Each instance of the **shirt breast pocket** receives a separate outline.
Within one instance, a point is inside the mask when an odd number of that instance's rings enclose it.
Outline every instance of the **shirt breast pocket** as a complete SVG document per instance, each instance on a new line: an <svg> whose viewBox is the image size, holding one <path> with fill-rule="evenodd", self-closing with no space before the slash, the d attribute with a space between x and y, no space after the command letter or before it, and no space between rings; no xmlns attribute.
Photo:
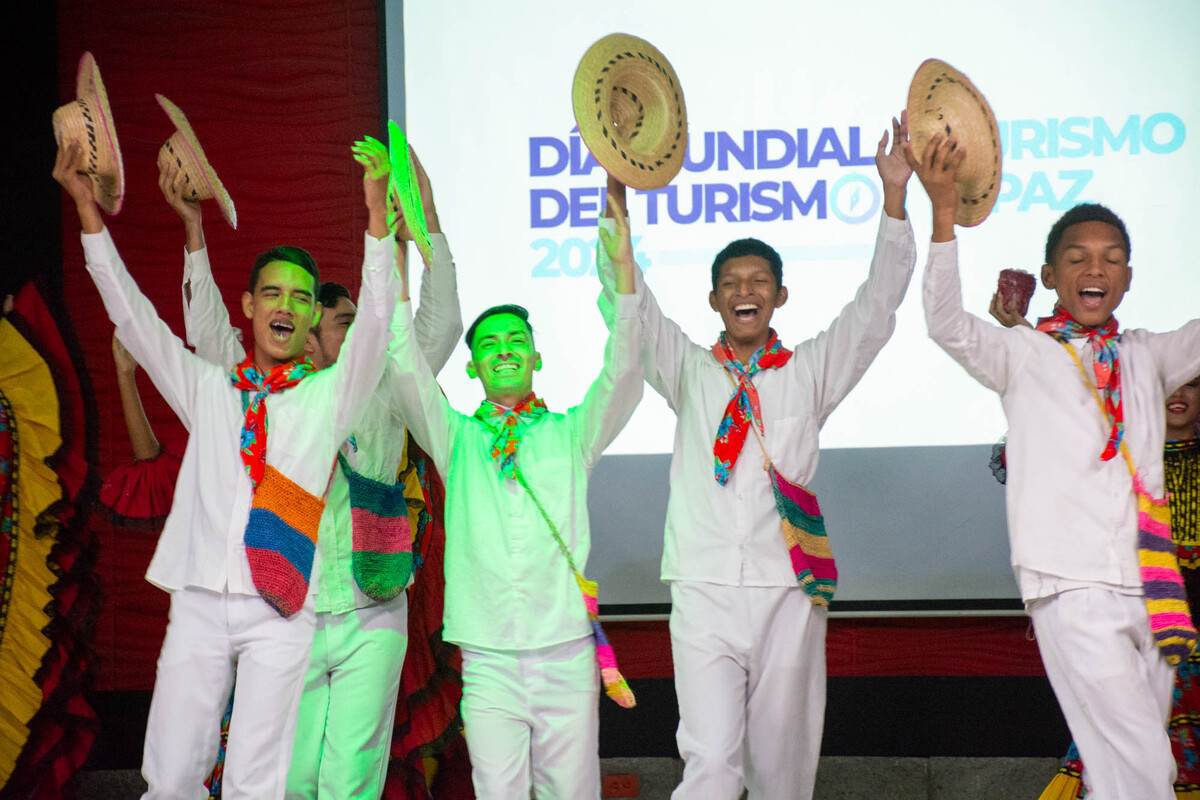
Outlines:
<svg viewBox="0 0 1200 800"><path fill-rule="evenodd" d="M776 418L765 422L766 432L764 439L770 458L782 475L790 480L800 480L802 468L809 459L809 454L816 452L818 446L815 422L811 414ZM756 441L753 446L758 449Z"/></svg>

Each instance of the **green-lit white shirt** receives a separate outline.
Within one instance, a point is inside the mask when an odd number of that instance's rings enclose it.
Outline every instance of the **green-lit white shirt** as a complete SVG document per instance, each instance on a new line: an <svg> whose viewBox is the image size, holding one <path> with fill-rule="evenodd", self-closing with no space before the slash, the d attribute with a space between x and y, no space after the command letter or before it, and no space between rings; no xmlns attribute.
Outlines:
<svg viewBox="0 0 1200 800"><path fill-rule="evenodd" d="M451 408L414 341L411 323L394 328L395 363L406 372L396 383L398 402L417 442L429 453L446 484L444 639L469 648L534 649L583 638L591 632L578 587L547 526L523 488L516 481L503 478L489 452L493 435L482 423ZM558 529L579 569L585 570L590 547L587 502L588 475L602 453L626 423L642 397L642 375L638 355L641 323L638 317L638 294L616 296L616 322L606 347L603 369L580 404L562 413L547 413L523 430L517 458L520 469ZM411 313L410 303L399 303L398 314Z"/></svg>

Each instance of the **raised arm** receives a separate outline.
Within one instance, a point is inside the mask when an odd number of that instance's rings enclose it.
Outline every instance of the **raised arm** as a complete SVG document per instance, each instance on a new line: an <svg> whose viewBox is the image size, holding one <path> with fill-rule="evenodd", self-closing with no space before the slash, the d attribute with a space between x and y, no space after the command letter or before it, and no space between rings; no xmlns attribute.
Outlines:
<svg viewBox="0 0 1200 800"><path fill-rule="evenodd" d="M227 369L245 359L245 349L242 343L240 330L231 324L227 307L213 278L203 233L202 214L199 202L185 199L185 175L176 163L168 159L160 161L159 187L168 205L177 213L184 225L185 233L184 268L182 290L186 341L201 358Z"/></svg>
<svg viewBox="0 0 1200 800"><path fill-rule="evenodd" d="M645 379L667 402L672 409L678 409L684 358L688 348L696 347L677 325L664 315L653 294L645 283L640 269L635 269L633 277L635 284L641 330L640 354ZM611 333L617 319L616 275L609 255L600 240L596 250L597 269L602 285L598 306ZM608 179L608 193L625 213L626 186L610 175ZM600 230L611 235L618 231L614 213L614 205L610 203L599 223Z"/></svg>
<svg viewBox="0 0 1200 800"><path fill-rule="evenodd" d="M914 236L905 209L907 183L912 173L904 155L904 147L908 144L907 113L892 121L892 150L887 152L888 134L886 129L877 147L876 164L884 189L883 212L868 276L852 300L825 331L797 347L796 356L808 361L817 381L815 401L819 425L823 423L861 378L895 330L895 315L910 282L916 259Z"/></svg>
<svg viewBox="0 0 1200 800"><path fill-rule="evenodd" d="M146 416L141 400L136 378L137 363L121 343L115 333L112 339L112 347L118 387L120 395L124 419L131 444L132 454L135 460L145 461L155 458L161 451L161 447Z"/></svg>
<svg viewBox="0 0 1200 800"><path fill-rule="evenodd" d="M388 351L387 388L394 408L401 417L420 446L430 455L439 471L444 475L449 463L449 456L453 435L452 427L457 416L451 409L434 376L421 350L415 333L411 302L407 295L407 284L405 251L402 247L396 263L403 289L392 319L392 341Z"/></svg>
<svg viewBox="0 0 1200 800"><path fill-rule="evenodd" d="M418 346L435 376L445 366L463 330L454 261L446 239L441 230L431 183L415 151L412 154L416 180L433 249L432 263L427 263L421 284L420 301L413 323ZM399 227L399 234L402 239L412 238L402 218Z"/></svg>
<svg viewBox="0 0 1200 800"><path fill-rule="evenodd" d="M59 150L53 174L74 201L81 224L86 267L96 285L109 317L116 327L117 334L184 425L190 432L197 387L201 379L220 377L218 368L195 357L159 318L153 306L141 292L127 271L102 220L92 192L91 182L83 173L84 159L82 148L76 143Z"/></svg>
<svg viewBox="0 0 1200 800"><path fill-rule="evenodd" d="M364 167L363 186L365 203L368 211L368 229L364 237L364 259L357 314L336 363L325 370L332 373L335 408L334 433L339 441L349 436L366 406L378 388L383 372L390 335L389 326L398 290L393 261L396 246L386 221L389 164L386 146L371 137L354 145L354 158Z"/></svg>
<svg viewBox="0 0 1200 800"><path fill-rule="evenodd" d="M963 307L954 224L958 195L955 172L965 157L965 149L939 135L932 138L926 147L923 162L917 162L908 147L907 157L925 188L932 204L933 232L923 284L923 299L927 327L931 338L981 384L997 392L1005 392L1010 372L1009 346L1016 337L968 312Z"/></svg>
<svg viewBox="0 0 1200 800"><path fill-rule="evenodd" d="M581 404L569 412L585 462L590 469L629 420L642 396L643 379L639 356L641 328L636 281L638 268L634 260L628 223L621 198L611 193L607 203L614 212L610 226L599 229L600 247L607 255L613 267L614 318L606 348L602 372L592 384Z"/></svg>

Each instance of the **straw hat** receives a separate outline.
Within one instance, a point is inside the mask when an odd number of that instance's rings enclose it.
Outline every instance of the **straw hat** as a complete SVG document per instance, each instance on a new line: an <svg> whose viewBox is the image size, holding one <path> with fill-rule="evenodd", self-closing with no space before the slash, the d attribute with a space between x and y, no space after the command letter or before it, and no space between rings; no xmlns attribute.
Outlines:
<svg viewBox="0 0 1200 800"><path fill-rule="evenodd" d="M160 148L158 159L160 168L165 160L174 161L182 171L187 185L185 191L186 199L197 202L215 198L223 215L232 228L237 229L236 210L232 199L209 162L183 111L163 95L155 94L156 99L177 129Z"/></svg>
<svg viewBox="0 0 1200 800"><path fill-rule="evenodd" d="M674 69L663 54L646 40L627 34L613 33L597 41L585 52L574 75L572 93L574 113L582 140L600 164L625 184L640 189L654 189L667 185L681 169L687 143L687 119L683 92Z"/></svg>
<svg viewBox="0 0 1200 800"><path fill-rule="evenodd" d="M52 117L52 122L55 138L60 148L75 141L82 145L86 159L86 173L92 180L96 202L110 214L117 214L122 206L124 190L123 165L112 113L98 67L91 52L84 52L80 59L77 72L76 99L56 109Z"/></svg>
<svg viewBox="0 0 1200 800"><path fill-rule="evenodd" d="M960 203L956 216L956 223L963 226L976 226L988 216L994 206L1001 183L1001 143L995 115L983 95L965 75L943 61L929 58L919 66L910 85L907 104L909 130L914 154L919 161L930 138L937 133L954 136L959 146L965 146L967 155L958 172Z"/></svg>

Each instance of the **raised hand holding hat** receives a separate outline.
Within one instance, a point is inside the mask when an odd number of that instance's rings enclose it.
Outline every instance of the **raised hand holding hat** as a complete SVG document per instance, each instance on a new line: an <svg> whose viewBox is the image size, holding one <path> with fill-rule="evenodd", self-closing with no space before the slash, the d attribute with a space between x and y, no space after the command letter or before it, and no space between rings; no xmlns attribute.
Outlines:
<svg viewBox="0 0 1200 800"><path fill-rule="evenodd" d="M919 66L909 87L907 110L912 152L916 163L926 162L925 149L939 135L942 142L952 141L955 147L965 147L967 155L957 167L958 196L955 223L964 226L978 225L989 215L996 201L1001 181L1001 145L996 117L984 96L964 74L948 64L937 59L928 59Z"/></svg>
<svg viewBox="0 0 1200 800"><path fill-rule="evenodd" d="M77 168L93 182L95 201L109 214L118 214L123 203L124 185L123 165L114 122L105 87L95 60L90 52L84 52L80 59L77 72L76 99L58 108L52 116L54 134L61 152L69 151L72 144L78 144L84 156Z"/></svg>
<svg viewBox="0 0 1200 800"><path fill-rule="evenodd" d="M163 95L155 94L156 100L175 126L176 130L159 149L158 160L160 172L173 163L183 184L181 197L184 201L198 202L209 199L216 199L224 217L232 228L237 229L237 217L234 203L208 159L183 111Z"/></svg>
<svg viewBox="0 0 1200 800"><path fill-rule="evenodd" d="M683 91L674 69L664 55L648 41L628 34L613 33L595 42L583 55L574 76L572 91L573 110L581 138L597 161L612 175L628 186L643 190L659 188L670 183L682 166L687 144L687 117Z"/></svg>

